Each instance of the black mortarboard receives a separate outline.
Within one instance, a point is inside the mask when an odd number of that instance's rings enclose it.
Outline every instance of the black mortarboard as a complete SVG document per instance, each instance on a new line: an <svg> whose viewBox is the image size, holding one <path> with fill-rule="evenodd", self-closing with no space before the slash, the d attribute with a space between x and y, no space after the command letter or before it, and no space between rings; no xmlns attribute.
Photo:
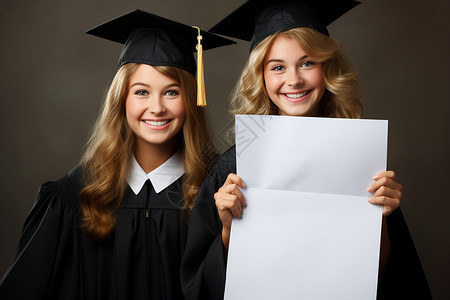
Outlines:
<svg viewBox="0 0 450 300"><path fill-rule="evenodd" d="M119 68L125 64L130 63L140 63L155 66L171 66L181 68L195 75L196 69L196 62L193 54L196 50L196 46L199 45L199 64L202 49L207 50L226 45L235 44L235 42L211 33L194 28L190 26L149 13L138 9L109 21L87 31L86 33L119 43L124 44L119 60ZM203 72L201 64L198 72Z"/></svg>
<svg viewBox="0 0 450 300"><path fill-rule="evenodd" d="M297 1L293 0L249 0L209 30L211 32L248 41L250 41L250 49L252 49L261 41L267 37L279 31L286 31L293 28L302 27L310 27L328 36L327 26L360 3L359 1L351 0L301 0Z"/></svg>
<svg viewBox="0 0 450 300"><path fill-rule="evenodd" d="M87 31L86 33L109 40L120 43L124 45L119 61L119 67L127 63L133 62L154 65L165 65L178 67L195 74L196 66L193 54L196 50L198 30L190 26L149 13L138 9L109 21ZM234 44L234 42L214 34L201 30L203 49L206 50L226 45Z"/></svg>

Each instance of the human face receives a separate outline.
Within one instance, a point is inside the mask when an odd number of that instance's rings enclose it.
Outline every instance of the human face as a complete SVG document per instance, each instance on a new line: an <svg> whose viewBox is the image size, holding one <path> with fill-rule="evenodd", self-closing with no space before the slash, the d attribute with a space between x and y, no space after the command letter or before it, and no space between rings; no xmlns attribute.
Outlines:
<svg viewBox="0 0 450 300"><path fill-rule="evenodd" d="M278 108L280 115L301 116L316 116L320 113L318 104L324 94L325 88L322 64L311 61L308 56L299 44L294 40L285 36L281 35L273 42L264 60L264 79L267 92L270 98Z"/></svg>
<svg viewBox="0 0 450 300"><path fill-rule="evenodd" d="M127 122L136 137L136 147L158 145L172 145L176 140L176 136L182 127L184 122L185 116L184 96L179 83L163 74L150 65L141 64L137 69L130 79L128 92L125 105Z"/></svg>

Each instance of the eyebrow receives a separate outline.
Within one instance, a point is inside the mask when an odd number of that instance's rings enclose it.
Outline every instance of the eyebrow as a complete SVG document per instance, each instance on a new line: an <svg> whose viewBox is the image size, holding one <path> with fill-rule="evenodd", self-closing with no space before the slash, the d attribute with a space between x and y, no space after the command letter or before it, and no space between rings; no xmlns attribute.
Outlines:
<svg viewBox="0 0 450 300"><path fill-rule="evenodd" d="M280 63L284 62L284 60L280 59L271 59L265 64L274 63ZM308 55L306 55L302 56L299 60L300 61L304 60L308 58Z"/></svg>
<svg viewBox="0 0 450 300"><path fill-rule="evenodd" d="M135 86L142 85L143 86L150 87L150 85L145 83L140 82L136 82L134 83L129 87L131 88Z"/></svg>
<svg viewBox="0 0 450 300"><path fill-rule="evenodd" d="M151 85L146 83L140 82L136 82L134 83L129 87L131 88L135 86L142 85L140 86L144 86L150 89ZM166 86L165 85L165 89L173 87L180 87L180 84L175 82L173 83Z"/></svg>

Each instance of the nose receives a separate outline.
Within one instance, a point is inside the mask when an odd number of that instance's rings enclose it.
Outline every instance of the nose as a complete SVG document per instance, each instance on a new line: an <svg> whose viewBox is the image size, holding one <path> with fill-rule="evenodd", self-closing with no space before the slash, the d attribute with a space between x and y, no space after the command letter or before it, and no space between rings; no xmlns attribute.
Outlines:
<svg viewBox="0 0 450 300"><path fill-rule="evenodd" d="M303 80L301 76L300 71L297 69L291 69L291 70L287 72L287 83L289 87L297 88L301 86L303 84Z"/></svg>
<svg viewBox="0 0 450 300"><path fill-rule="evenodd" d="M151 98L149 102L149 106L148 108L149 112L155 115L158 115L164 113L166 110L164 103L164 101L161 96L156 96Z"/></svg>

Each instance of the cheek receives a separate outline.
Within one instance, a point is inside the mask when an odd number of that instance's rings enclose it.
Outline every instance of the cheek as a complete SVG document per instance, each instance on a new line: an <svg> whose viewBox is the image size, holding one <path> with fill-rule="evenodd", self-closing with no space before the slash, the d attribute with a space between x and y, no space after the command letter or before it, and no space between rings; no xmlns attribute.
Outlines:
<svg viewBox="0 0 450 300"><path fill-rule="evenodd" d="M279 83L278 82L274 76L267 75L267 77L265 74L264 78L265 86L268 93L268 94L275 93L278 88Z"/></svg>
<svg viewBox="0 0 450 300"><path fill-rule="evenodd" d="M321 77L318 82L318 86L319 94L318 96L319 100L323 97L325 90L325 82L323 78L324 77Z"/></svg>
<svg viewBox="0 0 450 300"><path fill-rule="evenodd" d="M125 111L127 122L130 123L131 113L133 111L131 103L131 101L127 98L125 102Z"/></svg>
<svg viewBox="0 0 450 300"><path fill-rule="evenodd" d="M127 97L125 104L125 110L127 118L128 120L131 117L132 113L134 110L133 111L133 106L130 100Z"/></svg>
<svg viewBox="0 0 450 300"><path fill-rule="evenodd" d="M316 69L316 72L313 72L311 75L311 82L313 82L315 87L318 89L323 91L325 88L325 81L323 73L322 67Z"/></svg>
<svg viewBox="0 0 450 300"><path fill-rule="evenodd" d="M173 116L181 121L181 123L184 123L186 111L183 99L173 104L170 109L172 112Z"/></svg>
<svg viewBox="0 0 450 300"><path fill-rule="evenodd" d="M127 98L125 102L125 112L127 121L129 125L130 125L138 119L140 119L141 116L144 110L143 110L141 106L138 105L138 102L131 98Z"/></svg>

